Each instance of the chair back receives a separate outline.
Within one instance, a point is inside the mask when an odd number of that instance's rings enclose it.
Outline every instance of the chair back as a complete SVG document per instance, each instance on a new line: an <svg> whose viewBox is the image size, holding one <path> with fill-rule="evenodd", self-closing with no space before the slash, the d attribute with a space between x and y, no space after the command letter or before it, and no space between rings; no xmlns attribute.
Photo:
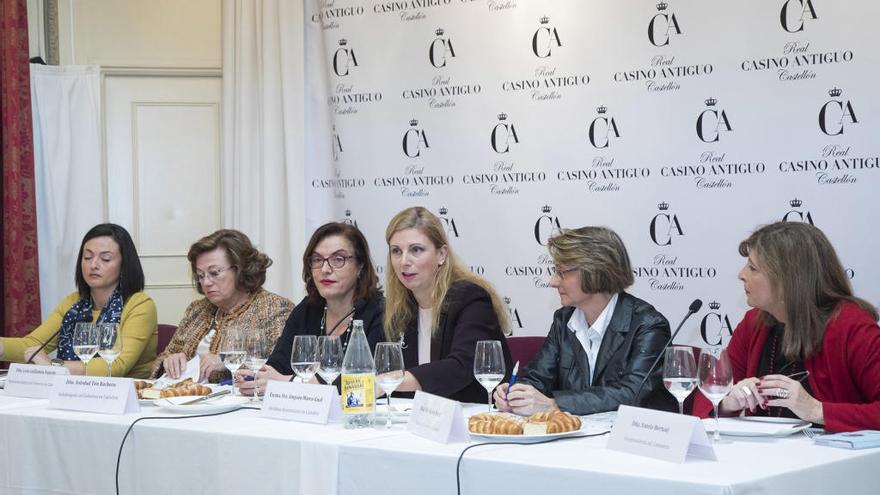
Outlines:
<svg viewBox="0 0 880 495"><path fill-rule="evenodd" d="M177 327L176 325L166 324L158 324L157 354L162 353L165 349L176 331Z"/></svg>
<svg viewBox="0 0 880 495"><path fill-rule="evenodd" d="M509 337L507 341L512 360L515 362L519 361L521 372L525 367L534 357L543 345L545 337L535 336L520 336L518 337Z"/></svg>

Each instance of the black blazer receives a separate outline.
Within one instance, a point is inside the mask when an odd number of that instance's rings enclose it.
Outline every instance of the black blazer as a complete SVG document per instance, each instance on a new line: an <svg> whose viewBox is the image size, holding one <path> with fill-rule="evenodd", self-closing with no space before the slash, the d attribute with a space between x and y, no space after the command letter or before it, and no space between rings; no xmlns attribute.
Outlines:
<svg viewBox="0 0 880 495"><path fill-rule="evenodd" d="M651 305L625 292L621 292L598 352L592 384L588 383L589 369L588 358L575 334L567 328L567 323L574 311L574 307L563 307L555 312L552 326L541 349L516 382L532 385L543 394L553 398L561 410L580 415L616 410L620 404L633 405L637 388L670 337L670 328L667 319ZM640 406L677 412L677 402L665 389L662 383L662 361L645 384L641 394Z"/></svg>
<svg viewBox="0 0 880 495"><path fill-rule="evenodd" d="M470 282L460 281L453 283L440 307L439 326L431 341L431 362L418 365L418 319L417 315L408 325L404 337L404 361L406 369L416 377L423 391L463 402L484 403L488 400L487 391L473 377L473 364L477 340L499 340L502 344L507 378L511 373L512 362L506 340L494 311L490 295L482 287Z"/></svg>
<svg viewBox="0 0 880 495"><path fill-rule="evenodd" d="M305 297L293 310L287 320L280 336L276 343L273 351L266 364L272 367L281 374L288 375L293 374L290 361L294 336L299 335L321 335L320 323L324 313L324 302L313 302ZM372 353L375 349L376 343L384 340L383 320L384 312L384 297L380 296L375 298L366 300L359 300L355 302L353 320L363 320L365 333ZM350 331L343 334L343 341L347 342Z"/></svg>

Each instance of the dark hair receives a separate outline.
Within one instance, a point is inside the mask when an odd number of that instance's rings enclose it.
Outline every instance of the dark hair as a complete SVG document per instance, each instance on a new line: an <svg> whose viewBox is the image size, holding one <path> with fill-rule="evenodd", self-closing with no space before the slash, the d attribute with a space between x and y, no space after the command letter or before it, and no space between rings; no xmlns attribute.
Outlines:
<svg viewBox="0 0 880 495"><path fill-rule="evenodd" d="M265 283L266 271L273 262L266 254L259 252L246 235L238 230L228 229L221 229L198 240L190 247L187 257L191 264L193 282L199 294L204 294L202 287L198 282L196 263L197 257L221 247L225 250L230 262L236 273L236 287L249 293L253 292L261 287Z"/></svg>
<svg viewBox="0 0 880 495"><path fill-rule="evenodd" d="M579 269L581 277L581 290L586 293L608 293L612 294L621 292L634 283L634 278L630 260L626 247L617 233L606 227L589 226L575 229L565 229L559 234L548 240L548 249L554 262L572 268Z"/></svg>
<svg viewBox="0 0 880 495"><path fill-rule="evenodd" d="M753 254L757 267L765 272L769 280L775 298L785 303L786 331L783 335L782 352L791 360L806 359L821 350L826 325L838 308L838 304L843 301L853 302L871 314L875 321L878 317L877 311L870 303L854 296L851 286L833 246L821 230L809 224L797 222L777 222L760 228L739 244L738 252L745 257ZM765 324L774 325L777 319L762 309L759 318Z"/></svg>
<svg viewBox="0 0 880 495"><path fill-rule="evenodd" d="M379 286L379 280L372 262L368 243L360 230L356 227L347 223L335 222L330 222L319 227L312 235L304 251L303 258L303 279L308 297L313 302L323 301L315 285L309 263L309 258L313 253L317 245L324 239L330 236L338 235L344 237L352 246L354 252L350 254L361 264L361 269L357 277L353 297L354 301L370 299L380 296L382 292Z"/></svg>
<svg viewBox="0 0 880 495"><path fill-rule="evenodd" d="M96 225L87 232L83 238L79 251L75 273L75 279L80 298L90 297L90 288L86 282L82 272L82 262L84 246L87 241L99 237L109 237L118 245L122 261L120 268L118 287L125 302L131 295L143 291L145 283L144 273L132 238L125 228L115 224L107 223Z"/></svg>

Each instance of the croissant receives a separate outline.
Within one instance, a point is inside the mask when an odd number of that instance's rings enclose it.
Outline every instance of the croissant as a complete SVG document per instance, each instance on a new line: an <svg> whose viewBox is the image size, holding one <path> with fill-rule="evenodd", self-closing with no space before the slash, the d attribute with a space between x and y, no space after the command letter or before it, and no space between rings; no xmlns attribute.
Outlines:
<svg viewBox="0 0 880 495"><path fill-rule="evenodd" d="M138 391L152 387L152 383L145 381L139 380L135 380L134 382L135 390Z"/></svg>
<svg viewBox="0 0 880 495"><path fill-rule="evenodd" d="M482 413L470 417L468 423L468 430L474 433L489 434L520 435L523 433L522 420L516 416L508 414L498 414Z"/></svg>
<svg viewBox="0 0 880 495"><path fill-rule="evenodd" d="M211 391L210 387L197 384L189 384L191 385L179 386L162 390L160 396L161 398L187 396L209 395Z"/></svg>
<svg viewBox="0 0 880 495"><path fill-rule="evenodd" d="M169 389L183 387L194 384L193 379L190 377L174 384L169 385L167 388Z"/></svg>
<svg viewBox="0 0 880 495"><path fill-rule="evenodd" d="M581 419L567 412L557 411L532 414L526 421L528 425L535 425L534 428L528 426L527 430L534 434L541 433L551 434L556 433L560 433L578 430L581 426Z"/></svg>

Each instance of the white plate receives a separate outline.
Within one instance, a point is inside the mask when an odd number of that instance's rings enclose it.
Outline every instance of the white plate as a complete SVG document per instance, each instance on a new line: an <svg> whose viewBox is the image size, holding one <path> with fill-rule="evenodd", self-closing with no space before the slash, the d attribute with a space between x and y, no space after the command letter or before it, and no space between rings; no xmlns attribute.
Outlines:
<svg viewBox="0 0 880 495"><path fill-rule="evenodd" d="M770 422L766 421L744 420L741 418L720 418L718 431L723 435L746 437L784 437L801 431L809 427L810 423L800 421L796 423L786 422ZM710 418L703 419L703 425L708 433L713 433L715 430L715 420ZM790 419L788 418L776 418L779 419Z"/></svg>
<svg viewBox="0 0 880 495"><path fill-rule="evenodd" d="M515 435L493 434L485 434L469 432L471 437L483 440L504 442L530 443L564 437L571 437L582 436L590 434L601 434L608 430L596 430L589 428L584 428L583 425L581 429L567 432L549 434L535 435Z"/></svg>
<svg viewBox="0 0 880 495"><path fill-rule="evenodd" d="M796 418L781 417L761 416L741 416L737 418L744 421L760 422L763 423L772 423L782 425L799 425L804 423L804 421L800 419Z"/></svg>
<svg viewBox="0 0 880 495"><path fill-rule="evenodd" d="M202 397L200 396L192 396L172 397L154 400L153 404L165 410L185 414L195 414L219 412L235 409L249 402L248 397L226 395L218 398L190 405L182 405L182 403Z"/></svg>

